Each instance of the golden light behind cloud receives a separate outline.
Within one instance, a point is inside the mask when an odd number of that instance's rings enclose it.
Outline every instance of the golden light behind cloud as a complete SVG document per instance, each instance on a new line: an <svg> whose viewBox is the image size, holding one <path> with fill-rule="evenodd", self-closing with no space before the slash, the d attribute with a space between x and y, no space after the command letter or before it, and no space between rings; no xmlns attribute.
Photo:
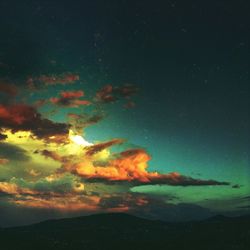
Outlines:
<svg viewBox="0 0 250 250"><path fill-rule="evenodd" d="M69 135L70 140L76 144L84 147L91 146L94 144L92 143L91 143L86 140L81 136L79 135L75 135L73 131L71 129Z"/></svg>

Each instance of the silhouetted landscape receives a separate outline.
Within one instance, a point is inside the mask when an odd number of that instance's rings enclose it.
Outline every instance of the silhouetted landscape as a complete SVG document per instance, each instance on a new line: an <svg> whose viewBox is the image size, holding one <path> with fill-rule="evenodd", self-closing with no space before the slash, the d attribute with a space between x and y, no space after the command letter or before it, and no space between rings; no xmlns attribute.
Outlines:
<svg viewBox="0 0 250 250"><path fill-rule="evenodd" d="M80 249L99 249L166 249L249 249L250 245L250 216L234 217L216 216L200 222L170 223L148 220L125 214L100 214L89 216L55 220L51 220L27 226L1 229L1 234L0 239L2 243L3 249L47 249L71 249L75 250Z"/></svg>

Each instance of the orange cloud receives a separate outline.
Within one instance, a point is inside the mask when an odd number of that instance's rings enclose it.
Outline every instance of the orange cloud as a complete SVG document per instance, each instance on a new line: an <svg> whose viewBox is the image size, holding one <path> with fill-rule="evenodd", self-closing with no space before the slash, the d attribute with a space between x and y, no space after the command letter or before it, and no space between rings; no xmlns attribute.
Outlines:
<svg viewBox="0 0 250 250"><path fill-rule="evenodd" d="M113 86L111 85L107 85L105 86L100 90L96 93L96 97L97 101L103 102L104 103L108 103L116 101L116 99L113 95Z"/></svg>
<svg viewBox="0 0 250 250"><path fill-rule="evenodd" d="M84 92L80 90L78 91L69 91L61 92L61 96L64 98L78 98L84 96Z"/></svg>
<svg viewBox="0 0 250 250"><path fill-rule="evenodd" d="M147 172L148 162L151 158L144 150L140 149L133 149L122 152L116 159L110 161L104 166L98 166L94 165L92 160L87 158L81 162L67 168L72 171L78 175L85 178L90 181L103 181L107 183L118 182L128 182L134 185L157 184L180 185L180 186L199 185L230 185L226 182L220 182L212 180L206 180L194 179L190 177L184 176L180 174L175 172L167 174L161 174L157 172Z"/></svg>
<svg viewBox="0 0 250 250"><path fill-rule="evenodd" d="M90 211L94 212L98 211L98 204L100 200L100 197L96 196L90 196L86 197L77 195L73 195L69 194L68 195L60 196L50 196L49 198L36 196L30 196L22 197L22 199L17 199L13 200L13 203L26 207L38 208L42 209L53 210L59 210L64 212L73 211Z"/></svg>
<svg viewBox="0 0 250 250"><path fill-rule="evenodd" d="M66 91L60 93L61 97L59 98L56 97L50 98L51 103L56 104L61 106L70 107L77 107L81 105L88 105L92 104L88 101L86 100L79 100L80 97L84 96L84 92L82 91Z"/></svg>
<svg viewBox="0 0 250 250"><path fill-rule="evenodd" d="M27 188L22 188L18 186L18 185L14 183L4 182L0 182L0 193L2 193L14 195L26 194L27 196L27 194L32 195L38 194L38 192Z"/></svg>

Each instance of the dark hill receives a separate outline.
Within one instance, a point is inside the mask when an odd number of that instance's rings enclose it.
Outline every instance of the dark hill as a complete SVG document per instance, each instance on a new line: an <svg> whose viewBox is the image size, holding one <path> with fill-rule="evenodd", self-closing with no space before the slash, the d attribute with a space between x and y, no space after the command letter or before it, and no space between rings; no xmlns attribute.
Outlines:
<svg viewBox="0 0 250 250"><path fill-rule="evenodd" d="M168 223L148 220L125 214L100 214L90 216L66 219L51 220L28 226L19 227L4 229L0 230L1 249L8 250L30 249L41 250L59 249L76 250L81 249L92 250L99 250L104 249L109 250L116 249L123 250L136 249L140 250L159 249L169 249L173 250L178 249L197 249L201 250L212 249L224 250L237 249L243 250L250 249L250 216L233 218L217 216L208 220L202 222L176 223Z"/></svg>

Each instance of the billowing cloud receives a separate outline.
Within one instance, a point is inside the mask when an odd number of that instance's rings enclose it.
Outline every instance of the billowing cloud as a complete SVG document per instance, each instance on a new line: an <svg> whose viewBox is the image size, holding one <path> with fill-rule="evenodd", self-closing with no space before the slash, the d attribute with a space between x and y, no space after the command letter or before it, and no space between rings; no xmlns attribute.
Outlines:
<svg viewBox="0 0 250 250"><path fill-rule="evenodd" d="M134 185L160 184L164 184L180 186L188 186L211 185L229 185L229 182L221 182L213 180L207 180L195 179L190 177L184 176L180 174L175 172L167 174L161 174L157 172L147 172L148 162L151 158L144 150L140 149L131 149L133 150L128 150L121 153L114 159L112 159L108 162L104 166L94 165L92 161L87 158L81 162L74 165L70 167L73 172L89 181L100 182L102 181L107 183L128 182Z"/></svg>
<svg viewBox="0 0 250 250"><path fill-rule="evenodd" d="M100 198L98 196L86 194L84 190L84 184L80 180L80 179L74 176L66 174L67 175L53 175L39 180L35 182L28 182L22 179L13 178L8 182L0 182L0 194L4 195L8 195L11 203L26 207L49 209L55 209L65 211L92 210L96 209Z"/></svg>

